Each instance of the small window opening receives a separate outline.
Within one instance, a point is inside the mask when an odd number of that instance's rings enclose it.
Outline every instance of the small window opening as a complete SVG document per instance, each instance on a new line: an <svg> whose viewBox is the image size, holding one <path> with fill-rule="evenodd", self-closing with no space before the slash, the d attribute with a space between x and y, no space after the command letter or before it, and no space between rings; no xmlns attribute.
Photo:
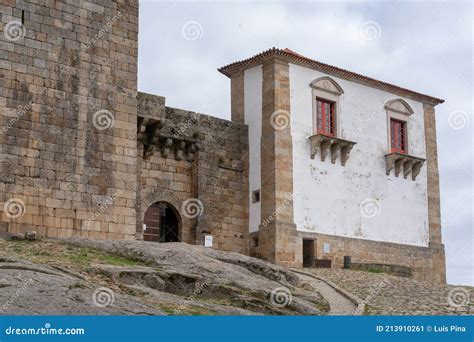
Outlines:
<svg viewBox="0 0 474 342"><path fill-rule="evenodd" d="M336 128L336 122L335 103L323 99L317 98L316 101L316 107L317 133L326 135L331 136L335 136Z"/></svg>
<svg viewBox="0 0 474 342"><path fill-rule="evenodd" d="M393 119L390 120L391 146L391 152L395 152L404 154L407 153L406 144L406 122L401 121Z"/></svg>
<svg viewBox="0 0 474 342"><path fill-rule="evenodd" d="M256 203L260 202L260 190L254 190L252 193L252 203Z"/></svg>

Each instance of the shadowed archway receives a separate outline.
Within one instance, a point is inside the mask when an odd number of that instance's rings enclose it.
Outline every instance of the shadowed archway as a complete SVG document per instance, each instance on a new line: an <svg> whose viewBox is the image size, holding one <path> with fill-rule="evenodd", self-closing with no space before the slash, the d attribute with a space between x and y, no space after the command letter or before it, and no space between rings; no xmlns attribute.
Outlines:
<svg viewBox="0 0 474 342"><path fill-rule="evenodd" d="M143 238L145 241L164 242L180 242L180 228L181 222L179 214L175 207L165 201L155 202L155 203L149 207L145 213L144 220L144 225Z"/></svg>

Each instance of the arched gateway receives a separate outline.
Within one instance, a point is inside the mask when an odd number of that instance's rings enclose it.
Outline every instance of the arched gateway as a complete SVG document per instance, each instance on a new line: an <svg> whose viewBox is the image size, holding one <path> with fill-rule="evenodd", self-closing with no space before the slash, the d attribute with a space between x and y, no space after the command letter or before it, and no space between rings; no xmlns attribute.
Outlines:
<svg viewBox="0 0 474 342"><path fill-rule="evenodd" d="M176 242L180 241L179 233L180 231L180 222L181 222L178 211L171 204L161 201L155 203L146 210L144 220L145 227L143 234L143 238L145 241L164 242Z"/></svg>

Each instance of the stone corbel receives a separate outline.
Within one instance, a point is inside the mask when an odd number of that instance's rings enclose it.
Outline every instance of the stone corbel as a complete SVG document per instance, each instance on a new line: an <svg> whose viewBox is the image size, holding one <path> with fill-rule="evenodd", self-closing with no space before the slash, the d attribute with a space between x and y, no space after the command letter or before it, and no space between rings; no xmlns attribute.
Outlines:
<svg viewBox="0 0 474 342"><path fill-rule="evenodd" d="M413 160L407 160L409 161L405 161L403 165L404 173L404 178L407 179L407 178L411 171L412 173L412 166L414 165L415 161Z"/></svg>
<svg viewBox="0 0 474 342"><path fill-rule="evenodd" d="M146 125L141 131L140 135L141 141L144 145L144 159L148 159L152 155L156 148L160 153L161 157L166 158L172 153L172 156L177 160L181 160L185 159L191 162L194 160L196 152L199 150L199 145L197 139L180 136L163 134L159 132L160 124L155 120L154 124ZM140 118L140 128L147 122L147 118Z"/></svg>
<svg viewBox="0 0 474 342"><path fill-rule="evenodd" d="M387 154L386 156L385 154L386 164L386 175L389 175L391 171L394 167L396 159L397 159L397 155L395 154Z"/></svg>
<svg viewBox="0 0 474 342"><path fill-rule="evenodd" d="M350 153L353 147L357 143L350 141L334 137L327 136L322 134L317 134L310 137L311 157L313 160L318 151L320 151L321 159L324 162L329 151L331 154L331 163L335 163L339 155L340 157L342 166L345 166L345 164L349 158Z"/></svg>
<svg viewBox="0 0 474 342"><path fill-rule="evenodd" d="M183 159L183 155L186 144L186 142L184 141L177 141L175 145L175 159L179 161Z"/></svg>
<svg viewBox="0 0 474 342"><path fill-rule="evenodd" d="M412 176L412 180L416 180L416 178L420 172L422 166L423 166L425 159L420 158L404 154L398 153L390 153L385 155L386 163L386 174L389 175L392 169L395 169L395 176L398 177L403 167L403 175L405 179L411 174Z"/></svg>
<svg viewBox="0 0 474 342"><path fill-rule="evenodd" d="M162 122L158 120L152 118L146 117L140 117L139 115L137 122L137 135L138 141L144 145L144 151L143 158L147 159L153 154L155 149L154 147L157 142L157 137L159 129L162 127Z"/></svg>
<svg viewBox="0 0 474 342"><path fill-rule="evenodd" d="M416 162L412 167L412 180L415 180L417 176L418 176L423 165L423 162Z"/></svg>
<svg viewBox="0 0 474 342"><path fill-rule="evenodd" d="M403 163L403 159L400 158L395 161L395 176L398 177L400 173Z"/></svg>
<svg viewBox="0 0 474 342"><path fill-rule="evenodd" d="M354 145L355 144L344 144L341 148L341 162L342 166L345 166L345 164L349 158L350 154L351 151Z"/></svg>
<svg viewBox="0 0 474 342"><path fill-rule="evenodd" d="M311 155L311 159L314 159L315 155L316 155L320 148L322 137L322 135L316 135L311 137L310 138L310 143Z"/></svg>
<svg viewBox="0 0 474 342"><path fill-rule="evenodd" d="M188 145L186 153L186 157L189 162L190 162L194 161L196 150L197 152L197 147L195 143L192 143Z"/></svg>
<svg viewBox="0 0 474 342"><path fill-rule="evenodd" d="M137 122L137 135L138 141L142 141L144 137L144 134L146 130L146 126L150 118L138 117Z"/></svg>
<svg viewBox="0 0 474 342"><path fill-rule="evenodd" d="M155 150L155 146L153 145L145 145L144 148L143 158L146 159L147 159L153 155Z"/></svg>
<svg viewBox="0 0 474 342"><path fill-rule="evenodd" d="M330 140L328 139L323 139L321 142L320 151L321 149L321 161L323 161L324 162L328 152L329 148L331 145Z"/></svg>
<svg viewBox="0 0 474 342"><path fill-rule="evenodd" d="M162 138L160 146L161 151L161 155L163 158L167 158L170 152L170 150L173 144L173 140L170 138Z"/></svg>
<svg viewBox="0 0 474 342"><path fill-rule="evenodd" d="M335 164L337 158L341 147L341 142L339 141L335 141L331 146L331 163L334 164Z"/></svg>

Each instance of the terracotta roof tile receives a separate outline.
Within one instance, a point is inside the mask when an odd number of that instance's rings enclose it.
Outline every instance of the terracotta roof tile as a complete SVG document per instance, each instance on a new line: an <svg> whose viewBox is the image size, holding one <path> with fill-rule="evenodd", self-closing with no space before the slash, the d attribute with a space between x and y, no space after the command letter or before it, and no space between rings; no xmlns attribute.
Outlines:
<svg viewBox="0 0 474 342"><path fill-rule="evenodd" d="M270 56L278 56L287 60L293 63L302 65L322 71L331 75L357 82L401 96L436 105L444 102L445 100L420 93L375 79L353 72L320 62L311 59L297 53L289 49L278 49L274 47L270 49L243 60L232 63L218 69L219 72L229 77L234 73L252 66L257 65Z"/></svg>

